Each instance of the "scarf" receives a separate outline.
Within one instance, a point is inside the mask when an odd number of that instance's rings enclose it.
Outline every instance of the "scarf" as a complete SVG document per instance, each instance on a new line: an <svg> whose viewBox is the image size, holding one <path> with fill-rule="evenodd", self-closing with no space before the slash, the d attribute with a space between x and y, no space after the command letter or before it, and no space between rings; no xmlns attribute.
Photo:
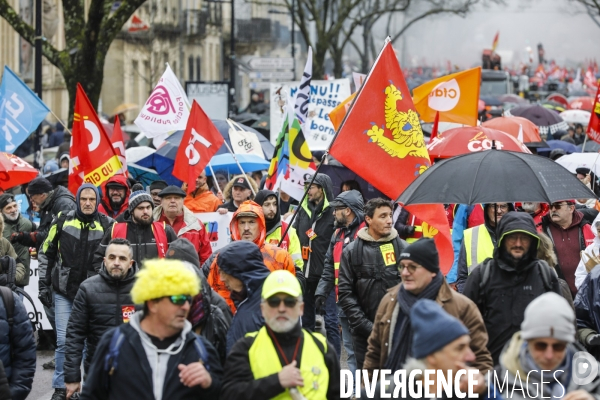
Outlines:
<svg viewBox="0 0 600 400"><path fill-rule="evenodd" d="M384 369L391 369L394 371L400 370L411 352L413 334L410 322L410 310L417 301L421 299L426 299L435 300L444 281L442 273L438 272L429 285L426 286L421 293L415 295L405 290L403 285L401 285L397 296L397 300L400 311L403 315L398 317L398 323L395 328L391 351L385 365Z"/></svg>
<svg viewBox="0 0 600 400"><path fill-rule="evenodd" d="M554 398L558 399L562 398L564 392L569 385L571 378L571 371L572 367L571 363L574 353L568 346L564 361L551 373L547 372L545 373L544 382L542 396L547 395L546 398ZM527 341L524 341L523 346L521 347L519 359L520 359L524 371L529 372L527 376L533 378L534 382L539 382L541 387L541 368L536 364L528 349ZM558 384L559 381L561 385Z"/></svg>
<svg viewBox="0 0 600 400"><path fill-rule="evenodd" d="M188 316L188 320L192 325L193 329L202 324L209 314L206 306L210 307L210 303L209 305L208 302L205 302L202 293L195 296L192 302Z"/></svg>

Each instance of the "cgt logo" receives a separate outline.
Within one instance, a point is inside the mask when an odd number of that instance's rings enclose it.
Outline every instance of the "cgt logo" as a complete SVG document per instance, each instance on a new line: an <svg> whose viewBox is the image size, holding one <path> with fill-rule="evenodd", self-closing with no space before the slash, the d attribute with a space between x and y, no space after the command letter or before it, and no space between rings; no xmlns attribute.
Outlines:
<svg viewBox="0 0 600 400"><path fill-rule="evenodd" d="M122 315L123 323L127 323L130 321L130 317L134 314L135 310L135 306L131 305L125 305L123 306L122 307Z"/></svg>
<svg viewBox="0 0 600 400"><path fill-rule="evenodd" d="M428 102L429 107L440 112L449 111L456 107L460 99L460 88L455 78L449 81L441 83L434 88L429 95Z"/></svg>
<svg viewBox="0 0 600 400"><path fill-rule="evenodd" d="M572 371L573 375L572 378L575 383L579 385L587 385L594 381L594 380L598 375L598 363L593 356L586 352L582 351L574 354L572 361L573 366Z"/></svg>
<svg viewBox="0 0 600 400"><path fill-rule="evenodd" d="M478 134L468 141L467 147L470 152L477 152L491 149L492 145L492 141L489 139L487 137L483 132L479 132ZM496 139L495 143L497 150L501 150L504 146L502 142Z"/></svg>

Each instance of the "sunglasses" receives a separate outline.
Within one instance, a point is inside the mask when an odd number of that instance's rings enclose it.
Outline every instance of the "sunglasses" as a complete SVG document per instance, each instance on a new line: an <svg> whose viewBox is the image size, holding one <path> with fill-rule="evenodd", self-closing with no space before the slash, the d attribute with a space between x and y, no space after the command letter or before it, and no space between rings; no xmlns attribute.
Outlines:
<svg viewBox="0 0 600 400"><path fill-rule="evenodd" d="M567 345L566 343L555 343L551 345L545 342L534 342L533 345L536 351L540 351L541 352L546 351L547 347L551 346L554 352L561 352L565 350Z"/></svg>
<svg viewBox="0 0 600 400"><path fill-rule="evenodd" d="M567 206L572 205L569 203L559 203L557 204L551 204L550 207L551 210L554 209L558 210L559 209L566 205Z"/></svg>
<svg viewBox="0 0 600 400"><path fill-rule="evenodd" d="M419 265L410 265L406 267L406 268L410 274L412 274L419 268L423 266ZM405 267L401 264L398 266L398 270L401 274Z"/></svg>
<svg viewBox="0 0 600 400"><path fill-rule="evenodd" d="M174 295L170 296L167 296L171 303L178 306L182 306L183 305L187 302L192 303L192 296L190 295Z"/></svg>
<svg viewBox="0 0 600 400"><path fill-rule="evenodd" d="M283 298L277 297L271 297L266 300L266 301L269 306L273 308L278 308L280 305L283 300L283 302L287 308L291 308L295 307L298 302L298 299L293 297L286 297L282 299Z"/></svg>

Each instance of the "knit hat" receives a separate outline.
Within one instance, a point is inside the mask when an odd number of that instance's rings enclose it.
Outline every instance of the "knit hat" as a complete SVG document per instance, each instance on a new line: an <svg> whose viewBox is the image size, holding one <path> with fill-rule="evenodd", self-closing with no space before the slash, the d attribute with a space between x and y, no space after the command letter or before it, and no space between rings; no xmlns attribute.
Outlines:
<svg viewBox="0 0 600 400"><path fill-rule="evenodd" d="M148 192L142 190L138 191L132 192L129 198L129 209L128 207L129 212L133 212L134 209L139 205L144 202L149 202L152 208L154 209L154 203L152 198Z"/></svg>
<svg viewBox="0 0 600 400"><path fill-rule="evenodd" d="M163 180L158 180L151 183L150 186L149 190L151 191L156 189L160 189L161 190L167 187L169 185Z"/></svg>
<svg viewBox="0 0 600 400"><path fill-rule="evenodd" d="M42 177L37 177L30 182L28 186L27 191L30 196L39 194L48 193L53 190L52 184L46 179Z"/></svg>
<svg viewBox="0 0 600 400"><path fill-rule="evenodd" d="M3 193L5 194L0 195L0 211L5 208L8 204L16 200L13 194L7 193Z"/></svg>
<svg viewBox="0 0 600 400"><path fill-rule="evenodd" d="M406 259L413 261L431 272L439 272L439 255L433 239L429 238L422 238L404 248L399 258L399 261Z"/></svg>
<svg viewBox="0 0 600 400"><path fill-rule="evenodd" d="M179 238L174 241L170 243L165 257L167 259L173 259L187 262L193 265L199 269L200 267L200 262L198 254L195 249L191 242L187 239L183 238Z"/></svg>
<svg viewBox="0 0 600 400"><path fill-rule="evenodd" d="M534 299L526 308L524 314L524 319L521 325L521 337L525 340L537 338L553 338L570 343L575 341L575 315L573 310L567 301L561 296L553 292L547 292Z"/></svg>
<svg viewBox="0 0 600 400"><path fill-rule="evenodd" d="M177 260L153 259L143 261L143 267L137 274L137 278L131 290L131 298L135 304L142 304L147 301L173 295L189 295L194 296L200 292L200 283L196 274L182 262Z"/></svg>
<svg viewBox="0 0 600 400"><path fill-rule="evenodd" d="M462 336L469 335L468 329L463 325L461 321L446 312L439 304L432 300L426 299L421 299L414 304L410 311L410 322L413 333L412 348L412 358L421 359L440 350L448 344Z"/></svg>

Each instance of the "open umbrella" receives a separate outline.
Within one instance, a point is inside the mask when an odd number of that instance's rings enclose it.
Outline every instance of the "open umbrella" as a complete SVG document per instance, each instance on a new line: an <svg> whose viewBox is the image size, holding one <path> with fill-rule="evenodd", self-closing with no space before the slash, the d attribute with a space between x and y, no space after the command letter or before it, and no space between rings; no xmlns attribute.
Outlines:
<svg viewBox="0 0 600 400"><path fill-rule="evenodd" d="M499 100L503 102L503 103L524 104L529 104L528 100L525 99L515 94L507 94L499 96Z"/></svg>
<svg viewBox="0 0 600 400"><path fill-rule="evenodd" d="M569 103L566 97L563 95L559 93L553 93L549 95L548 95L545 100L550 101L551 101L562 104L565 108L567 108Z"/></svg>
<svg viewBox="0 0 600 400"><path fill-rule="evenodd" d="M156 152L156 150L150 147L146 146L139 146L137 147L133 147L126 149L126 158L128 164L135 163L140 160L147 157Z"/></svg>
<svg viewBox="0 0 600 400"><path fill-rule="evenodd" d="M238 174L242 173L238 165L233 157L230 153L225 154L215 155L210 161L210 165L214 171L226 171L230 174ZM271 163L253 154L237 154L236 158L245 173L268 169ZM205 170L208 176L212 175L210 168L207 166Z"/></svg>
<svg viewBox="0 0 600 400"><path fill-rule="evenodd" d="M512 116L519 116L529 120L535 124L539 128L541 136L545 139L550 134L552 134L559 130L568 130L568 125L558 114L539 105L524 105L505 111L505 116L511 117Z"/></svg>
<svg viewBox="0 0 600 400"><path fill-rule="evenodd" d="M112 115L117 115L128 111L135 110L139 108L139 105L138 105L134 103L124 103L119 105L113 109Z"/></svg>
<svg viewBox="0 0 600 400"><path fill-rule="evenodd" d="M430 158L447 158L469 153L474 152L479 152L491 149L493 140L498 149L505 150L509 150L530 153L527 147L509 134L495 129L480 127L465 127L461 128L456 128L446 131L433 140L427 147Z"/></svg>
<svg viewBox="0 0 600 400"><path fill-rule="evenodd" d="M505 132L517 139L522 131L523 141L528 147L536 147L545 146L545 144L542 140L539 133L539 129L533 122L521 117L497 117L482 123L483 127L495 129Z"/></svg>
<svg viewBox="0 0 600 400"><path fill-rule="evenodd" d="M547 152L550 152L555 149L560 149L564 150L567 154L576 153L580 152L579 148L573 144L565 141L559 140L549 140L545 142L547 143L548 147L538 148L537 153L539 154Z"/></svg>
<svg viewBox="0 0 600 400"><path fill-rule="evenodd" d="M571 123L578 123L587 126L590 120L591 112L580 109L570 109L572 110L567 110L559 114L566 122Z"/></svg>
<svg viewBox="0 0 600 400"><path fill-rule="evenodd" d="M22 159L10 153L0 152L0 188L5 191L13 187L21 185L29 182L39 175L39 171L31 166L31 165Z"/></svg>
<svg viewBox="0 0 600 400"><path fill-rule="evenodd" d="M559 113L564 111L568 108L561 103L560 103L553 101L546 100L542 103L542 107Z"/></svg>
<svg viewBox="0 0 600 400"><path fill-rule="evenodd" d="M130 176L140 183L145 187L149 186L152 182L163 179L155 170L143 167L138 165L134 163L128 163L127 168Z"/></svg>
<svg viewBox="0 0 600 400"><path fill-rule="evenodd" d="M480 99L484 101L486 106L501 106L503 105L503 101L501 101L498 97L492 96L481 96L481 98Z"/></svg>
<svg viewBox="0 0 600 400"><path fill-rule="evenodd" d="M579 97L574 99L569 102L569 109L574 110L583 110L591 112L593 109L594 102L594 98L592 97L587 96L585 97Z"/></svg>
<svg viewBox="0 0 600 400"><path fill-rule="evenodd" d="M346 181L356 181L359 185L365 201L379 197L386 198L381 192L351 170L340 164L337 160L333 163L321 165L319 172L329 176L332 182L332 190L335 197L341 192L342 183Z"/></svg>
<svg viewBox="0 0 600 400"><path fill-rule="evenodd" d="M555 162L561 165L574 174L576 173L576 169L581 167L590 169L595 174L600 177L600 159L597 153L575 153L571 154L565 155L556 160Z"/></svg>
<svg viewBox="0 0 600 400"><path fill-rule="evenodd" d="M403 204L468 204L504 202L537 202L552 203L567 199L583 199L595 197L594 193L564 167L545 157L529 154L491 149L487 151L472 153L448 159L434 164L415 179L399 197L397 201Z"/></svg>
<svg viewBox="0 0 600 400"><path fill-rule="evenodd" d="M579 145L576 147L580 150L579 151L587 153L588 152L592 152L597 153L595 152L600 152L600 144L592 140L587 140L586 142Z"/></svg>

